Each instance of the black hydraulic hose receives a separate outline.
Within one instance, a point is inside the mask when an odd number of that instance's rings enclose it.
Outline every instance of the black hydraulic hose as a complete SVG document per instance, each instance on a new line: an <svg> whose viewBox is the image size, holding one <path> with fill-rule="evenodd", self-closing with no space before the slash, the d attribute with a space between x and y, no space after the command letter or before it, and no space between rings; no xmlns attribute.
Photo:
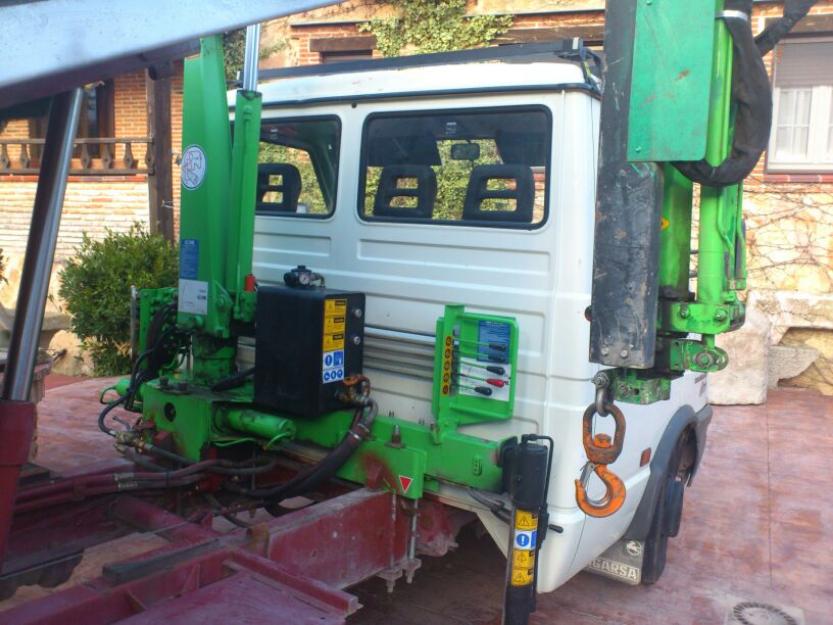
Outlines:
<svg viewBox="0 0 833 625"><path fill-rule="evenodd" d="M343 466L364 439L351 430L332 451L315 466L314 470L299 476L299 481L286 484L281 495L281 499L285 499L313 490L320 485L335 475L339 468Z"/></svg>
<svg viewBox="0 0 833 625"><path fill-rule="evenodd" d="M770 52L784 36L788 34L797 23L806 16L809 11L817 2L817 0L785 0L783 14L781 18L768 26L755 38L755 42L759 50L760 55L764 56Z"/></svg>
<svg viewBox="0 0 833 625"><path fill-rule="evenodd" d="M256 457L254 466L240 466L240 464L220 459L216 460L212 466L206 467L206 471L223 475L238 476L249 476L267 472L273 469L277 464L277 458L265 456L260 457L265 458L265 462L259 462ZM176 453L155 445L149 444L145 444L143 448L149 452L170 461L179 463L188 466L195 464L198 462Z"/></svg>
<svg viewBox="0 0 833 625"><path fill-rule="evenodd" d="M237 518L234 514L223 511L223 506L212 493L205 493L204 497L214 510L217 513L235 526L243 528L250 528L251 524L245 522Z"/></svg>
<svg viewBox="0 0 833 625"><path fill-rule="evenodd" d="M220 392L230 390L240 386L250 377L255 374L255 368L251 367L221 380L214 384L210 389L214 392Z"/></svg>
<svg viewBox="0 0 833 625"><path fill-rule="evenodd" d="M98 427L102 432L111 436L115 436L115 431L106 426L106 418L109 413L118 406L122 404L126 401L127 397L125 396L107 404L100 413L98 419Z"/></svg>
<svg viewBox="0 0 833 625"><path fill-rule="evenodd" d="M694 182L713 187L723 187L739 183L751 173L768 145L772 118L772 95L767 72L752 33L750 19L752 0L727 0L725 8L728 13L722 17L733 39L734 51L734 65L732 87L732 97L736 108L735 119L735 131L730 155L720 165L712 165L705 159L694 162L674 162L675 167L688 178Z"/></svg>
<svg viewBox="0 0 833 625"><path fill-rule="evenodd" d="M176 303L171 303L158 310L154 315L148 328L146 340L147 348L136 359L131 369L129 385L125 395L126 399L125 408L133 412L135 398L142 384L158 376L161 369L174 355L164 349L166 341L178 332L175 326L165 330L164 327L170 315L176 312ZM144 367L140 369L144 362Z"/></svg>
<svg viewBox="0 0 833 625"><path fill-rule="evenodd" d="M282 500L310 491L334 476L368 435L373 422L378 412L378 407L375 401L367 398L366 404L357 409L357 416L353 425L339 444L328 453L325 457L309 470L299 474L289 481L272 487L256 489L246 489L232 483L227 483L226 488L254 497L268 499L271 505L276 505Z"/></svg>
<svg viewBox="0 0 833 625"><path fill-rule="evenodd" d="M772 121L772 94L767 71L761 56L770 51L809 10L816 0L786 0L783 17L756 38L752 34L751 17L753 0L726 0L723 18L733 40L734 54L732 97L736 111L734 137L730 155L719 165L713 166L705 159L694 162L674 162L675 167L688 178L694 182L713 187L722 187L741 183L752 171L768 146Z"/></svg>
<svg viewBox="0 0 833 625"><path fill-rule="evenodd" d="M254 466L248 466L240 467L232 463L225 461L220 461L218 465L210 468L210 472L224 475L239 476L247 476L260 474L270 471L276 467L277 463L277 457L265 457L267 462L261 463L255 463Z"/></svg>
<svg viewBox="0 0 833 625"><path fill-rule="evenodd" d="M127 450L124 454L130 461L146 469L162 473L167 471L170 469L157 464L151 460L131 450Z"/></svg>
<svg viewBox="0 0 833 625"><path fill-rule="evenodd" d="M143 449L155 455L160 456L170 461L186 465L194 464L195 462L181 455L152 444L147 443L143 445Z"/></svg>
<svg viewBox="0 0 833 625"><path fill-rule="evenodd" d="M282 498L288 498L314 489L332 477L344 464L367 437L373 422L378 412L378 407L375 401L368 399L368 404L359 409L358 418L353 426L337 446L309 472L305 473L295 485L283 494Z"/></svg>

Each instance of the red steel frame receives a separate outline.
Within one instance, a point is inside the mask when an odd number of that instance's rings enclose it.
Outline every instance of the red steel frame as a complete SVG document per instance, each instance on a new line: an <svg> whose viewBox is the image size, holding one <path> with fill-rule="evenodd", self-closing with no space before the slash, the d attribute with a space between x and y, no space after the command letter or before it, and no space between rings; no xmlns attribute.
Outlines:
<svg viewBox="0 0 833 625"><path fill-rule="evenodd" d="M223 533L211 529L212 513L200 514L196 520L180 517L154 502L131 495L106 495L17 515L10 537L10 549L0 577L0 590L13 591L15 584L57 585L67 579L85 548L134 531L152 531L170 542L165 546L104 567L100 578L0 612L0 625L54 625L81 622L91 625L175 623L207 625L247 622L335 625L360 608L358 600L343 589L376 575L386 579L391 589L394 581L404 575L409 581L421 562L415 557L418 536L424 534L426 551L437 556L451 546L460 522L445 505L429 500L420 501L420 508L390 492L362 488L345 493L254 526ZM101 463L56 481L51 487L65 493L69 484L88 484L92 478L125 469L125 463ZM17 499L25 501L27 489L22 489Z"/></svg>

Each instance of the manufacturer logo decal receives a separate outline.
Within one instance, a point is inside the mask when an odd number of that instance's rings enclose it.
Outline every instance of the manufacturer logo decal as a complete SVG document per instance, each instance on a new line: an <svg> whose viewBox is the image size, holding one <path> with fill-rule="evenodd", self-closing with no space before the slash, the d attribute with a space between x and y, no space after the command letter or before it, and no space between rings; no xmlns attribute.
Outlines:
<svg viewBox="0 0 833 625"><path fill-rule="evenodd" d="M181 161L181 179L183 187L189 190L197 189L202 183L205 177L207 164L205 154L202 148L198 145L190 145L184 150Z"/></svg>

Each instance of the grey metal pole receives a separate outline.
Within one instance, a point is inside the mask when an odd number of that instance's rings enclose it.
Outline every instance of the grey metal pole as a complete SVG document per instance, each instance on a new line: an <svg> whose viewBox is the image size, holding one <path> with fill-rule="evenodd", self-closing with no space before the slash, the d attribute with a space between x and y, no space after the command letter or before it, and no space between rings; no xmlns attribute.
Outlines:
<svg viewBox="0 0 833 625"><path fill-rule="evenodd" d="M8 400L27 401L29 397L50 277L56 245L64 197L83 93L81 87L53 96L41 162L32 218L10 341L1 398Z"/></svg>
<svg viewBox="0 0 833 625"><path fill-rule="evenodd" d="M242 81L242 87L243 91L257 91L258 75L259 49L261 26L259 23L247 27L245 41L244 61Z"/></svg>

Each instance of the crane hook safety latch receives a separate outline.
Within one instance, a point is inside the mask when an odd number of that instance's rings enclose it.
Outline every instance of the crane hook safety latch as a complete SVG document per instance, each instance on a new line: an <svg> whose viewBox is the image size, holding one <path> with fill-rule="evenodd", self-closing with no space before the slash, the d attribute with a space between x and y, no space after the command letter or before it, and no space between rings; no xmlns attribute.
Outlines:
<svg viewBox="0 0 833 625"><path fill-rule="evenodd" d="M589 516L600 518L610 516L619 510L624 503L626 495L625 483L606 467L617 459L622 451L626 427L623 412L616 406L610 403L605 406L607 413L614 419L615 429L613 438L603 433L593 435L593 422L598 410L595 402L585 410L583 417L583 443L588 461L583 468L580 479L575 480L576 500L579 508ZM605 486L605 494L600 500L591 499L587 493L587 485L594 472Z"/></svg>

